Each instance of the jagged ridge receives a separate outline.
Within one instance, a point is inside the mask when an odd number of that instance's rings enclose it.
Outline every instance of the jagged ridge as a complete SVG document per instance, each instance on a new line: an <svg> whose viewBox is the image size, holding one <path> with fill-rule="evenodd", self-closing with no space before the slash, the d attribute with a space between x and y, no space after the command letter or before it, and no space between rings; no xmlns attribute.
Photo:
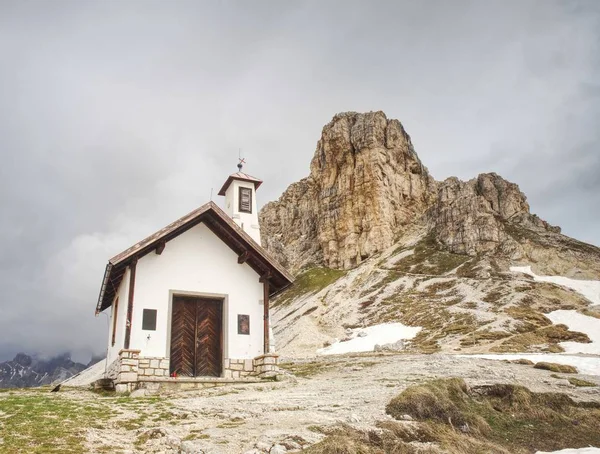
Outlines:
<svg viewBox="0 0 600 454"><path fill-rule="evenodd" d="M14 359L0 363L0 388L19 388L41 386L63 381L68 378L80 372L99 359L95 357L87 366L83 364L74 362L71 359L70 354L66 353L47 360L41 360L23 353L18 353Z"/></svg>
<svg viewBox="0 0 600 454"><path fill-rule="evenodd" d="M541 256L548 258L546 271L574 276L588 277L600 273L600 249L560 235L560 228L549 224L530 212L526 197L516 184L507 181L495 173L482 174L466 183L453 176L442 182L435 182L416 154L409 136L398 120L389 120L383 112L355 113L339 113L324 127L310 166L310 176L288 187L278 201L265 205L260 214L263 245L293 272L316 264L338 269L350 269L392 245L411 228L419 228L433 235L437 249L472 256L483 254L499 256L518 261L534 261Z"/></svg>

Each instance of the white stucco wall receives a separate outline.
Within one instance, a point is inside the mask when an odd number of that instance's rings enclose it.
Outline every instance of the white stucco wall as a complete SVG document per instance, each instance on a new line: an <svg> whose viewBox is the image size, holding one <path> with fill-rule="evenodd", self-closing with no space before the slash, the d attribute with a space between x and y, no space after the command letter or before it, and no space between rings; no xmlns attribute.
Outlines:
<svg viewBox="0 0 600 454"><path fill-rule="evenodd" d="M263 306L260 302L263 297L263 285L258 282L259 276L247 263L238 264L236 254L203 224L199 224L167 243L162 255L158 255L153 252L139 259L137 264L134 294L134 304L130 349L140 349L142 356L168 357L170 352L171 299L173 294L224 295L223 320L224 318L223 349L225 358L246 359L255 357L263 353ZM142 309L157 309L157 331L142 331ZM238 314L250 315L250 335L237 335L237 318ZM117 337L120 341L119 350L123 345L123 337ZM120 331L124 332L124 322Z"/></svg>
<svg viewBox="0 0 600 454"><path fill-rule="evenodd" d="M127 307L128 303L129 279L130 274L127 268L123 277L116 296L119 298L117 319L115 343L113 347L112 342L112 338L115 302L114 300L111 307L111 311L108 334L108 349L107 351L108 365L118 357L118 353L124 346Z"/></svg>
<svg viewBox="0 0 600 454"><path fill-rule="evenodd" d="M230 185L225 194L225 211L245 232L249 234L252 239L260 245L261 244L256 197L256 193L254 184L246 181L234 180ZM252 213L239 212L239 187L243 187L251 189L252 193Z"/></svg>

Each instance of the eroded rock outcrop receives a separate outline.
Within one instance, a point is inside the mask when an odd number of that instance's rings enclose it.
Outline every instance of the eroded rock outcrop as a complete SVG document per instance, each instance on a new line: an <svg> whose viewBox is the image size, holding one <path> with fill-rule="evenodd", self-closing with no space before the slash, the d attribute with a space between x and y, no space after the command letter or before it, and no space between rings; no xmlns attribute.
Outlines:
<svg viewBox="0 0 600 454"><path fill-rule="evenodd" d="M600 269L600 249L560 235L560 228L552 226L531 213L525 196L516 184L507 181L495 173L482 174L466 183L453 176L440 183L431 177L415 152L408 135L399 121L387 119L383 112L358 113L348 112L337 115L324 127L310 166L310 176L288 187L278 201L265 205L260 214L263 245L293 272L310 265L323 265L331 268L346 269L353 268L369 257L395 244L411 228L433 239L437 249L473 256L481 254L494 255L512 261L536 262L543 256L546 269L573 275L590 276Z"/></svg>
<svg viewBox="0 0 600 454"><path fill-rule="evenodd" d="M531 213L525 196L516 184L511 183L494 173L488 173L463 183L455 177L451 177L439 184L436 201L428 213L428 220L437 240L445 249L455 253L471 255L501 250L508 252L517 247L515 240L511 234L510 225L526 228L560 233L560 228L552 226Z"/></svg>
<svg viewBox="0 0 600 454"><path fill-rule="evenodd" d="M308 263L320 263L332 268L351 268L373 254L390 246L413 220L422 216L435 198L436 183L422 164L414 150L409 137L398 120L387 120L384 112L358 113L350 112L336 115L324 128L311 164L309 177L290 186L277 202L268 203L261 211L260 215L263 244L293 271Z"/></svg>

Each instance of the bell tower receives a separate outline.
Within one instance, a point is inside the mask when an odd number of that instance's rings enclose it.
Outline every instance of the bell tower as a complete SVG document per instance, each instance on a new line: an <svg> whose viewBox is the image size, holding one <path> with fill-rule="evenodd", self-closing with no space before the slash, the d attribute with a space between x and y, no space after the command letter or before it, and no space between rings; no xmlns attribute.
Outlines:
<svg viewBox="0 0 600 454"><path fill-rule="evenodd" d="M257 206L256 199L256 191L263 181L242 172L242 168L245 160L241 158L238 164L238 172L230 175L220 190L218 195L225 196L225 211L233 220L240 227L257 243L261 245Z"/></svg>

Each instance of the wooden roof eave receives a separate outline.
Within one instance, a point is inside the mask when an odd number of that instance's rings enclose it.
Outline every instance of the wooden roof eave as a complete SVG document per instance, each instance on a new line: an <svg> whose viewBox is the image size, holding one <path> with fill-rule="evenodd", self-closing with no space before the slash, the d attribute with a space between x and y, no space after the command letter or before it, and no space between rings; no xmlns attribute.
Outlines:
<svg viewBox="0 0 600 454"><path fill-rule="evenodd" d="M217 194L224 197L228 188L234 180L242 181L254 184L256 191L262 183L262 181L256 178L246 174L240 172L230 175Z"/></svg>
<svg viewBox="0 0 600 454"><path fill-rule="evenodd" d="M130 262L139 258L155 250L157 244L164 244L202 221L239 256L246 251L252 251L248 263L260 276L269 271L273 274L268 280L275 295L293 283L294 279L270 254L259 245L215 204L211 201L174 222L119 254L109 260L105 272L96 308L96 314L111 306L113 300L126 268ZM235 233L228 232L224 225Z"/></svg>

